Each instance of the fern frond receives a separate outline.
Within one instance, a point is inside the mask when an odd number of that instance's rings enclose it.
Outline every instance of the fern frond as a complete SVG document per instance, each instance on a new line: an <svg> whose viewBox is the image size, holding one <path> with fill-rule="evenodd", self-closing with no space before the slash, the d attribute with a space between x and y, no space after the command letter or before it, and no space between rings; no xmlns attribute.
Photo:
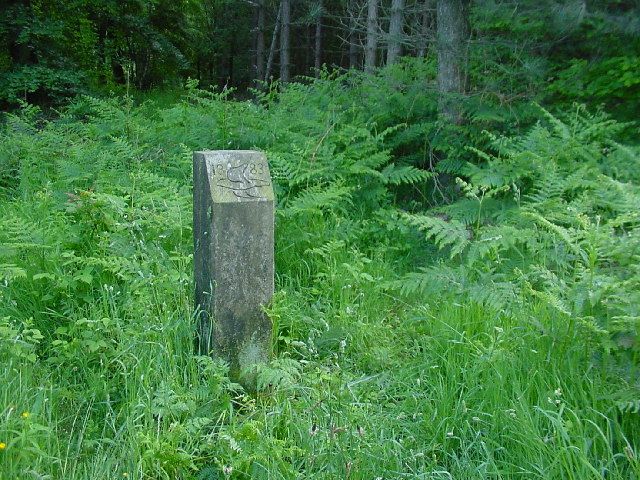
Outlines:
<svg viewBox="0 0 640 480"><path fill-rule="evenodd" d="M525 254L530 253L525 250L533 247L532 243L536 235L534 230L526 228L520 228L506 224L496 226L490 226L482 228L479 236L469 247L467 258L467 264L471 266L484 262L490 254L495 255L501 252L508 252L516 254L517 258L524 258Z"/></svg>
<svg viewBox="0 0 640 480"><path fill-rule="evenodd" d="M571 308L567 305L565 301L552 291L540 291L530 288L529 293L533 296L541 300L545 304L553 308L560 313L569 317L571 316Z"/></svg>
<svg viewBox="0 0 640 480"><path fill-rule="evenodd" d="M411 225L418 228L418 230L424 232L427 238L433 240L440 249L447 247L451 249L450 254L451 258L461 254L470 243L471 233L464 224L456 220L451 220L447 221L437 217L415 214L403 213L401 217Z"/></svg>
<svg viewBox="0 0 640 480"><path fill-rule="evenodd" d="M293 215L301 213L306 213L321 212L327 210L338 210L343 208L350 203L353 187L346 186L339 182L331 185L319 185L308 188L292 200L288 201L283 211L284 215Z"/></svg>
<svg viewBox="0 0 640 480"><path fill-rule="evenodd" d="M635 398L637 399L616 402L616 405L620 411L620 412L625 413L629 413L636 414L640 413L640 398Z"/></svg>
<svg viewBox="0 0 640 480"><path fill-rule="evenodd" d="M466 277L467 271L462 267L453 267L443 264L439 264L434 266L421 268L419 271L406 274L402 278L386 283L383 287L390 290L396 291L406 296L418 294L425 295L432 295L436 296L444 292L455 293L459 293L463 291L467 281Z"/></svg>
<svg viewBox="0 0 640 480"><path fill-rule="evenodd" d="M345 247L345 242L341 240L332 240L324 244L319 247L308 249L304 252L311 255L317 255L323 258L327 258L337 251Z"/></svg>
<svg viewBox="0 0 640 480"><path fill-rule="evenodd" d="M553 130L558 137L564 140L571 139L572 133L568 125L563 122L541 106L537 104L537 106L543 114L547 120L549 124L553 127Z"/></svg>
<svg viewBox="0 0 640 480"><path fill-rule="evenodd" d="M13 264L0 264L0 280L8 282L18 279L27 277L27 273L25 269L19 267Z"/></svg>
<svg viewBox="0 0 640 480"><path fill-rule="evenodd" d="M490 308L498 312L505 311L509 313L521 305L520 290L515 282L509 281L494 281L487 276L481 278L478 282L470 286L466 292L470 300L479 304Z"/></svg>
<svg viewBox="0 0 640 480"><path fill-rule="evenodd" d="M381 172L384 184L400 185L407 184L414 184L424 182L430 178L432 178L434 174L428 171L419 169L410 165L400 166L396 166L393 162L384 168Z"/></svg>
<svg viewBox="0 0 640 480"><path fill-rule="evenodd" d="M300 377L302 370L302 366L297 360L285 357L274 359L268 364L262 364L257 366L257 390L262 391L271 388L290 388L295 386Z"/></svg>
<svg viewBox="0 0 640 480"><path fill-rule="evenodd" d="M569 248L575 255L582 259L586 258L586 254L574 240L570 231L560 226L549 221L537 213L532 211L523 211L521 215L531 218L534 222L539 224L558 236Z"/></svg>

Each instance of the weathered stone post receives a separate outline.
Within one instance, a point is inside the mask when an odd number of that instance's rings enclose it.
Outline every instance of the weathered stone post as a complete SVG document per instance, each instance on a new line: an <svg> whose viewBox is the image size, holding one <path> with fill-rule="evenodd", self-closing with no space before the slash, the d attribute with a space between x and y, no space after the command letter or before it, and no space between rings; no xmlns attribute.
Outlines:
<svg viewBox="0 0 640 480"><path fill-rule="evenodd" d="M266 155L255 151L198 151L193 155L194 195L194 239L195 301L198 314L198 343L200 353L221 357L229 363L231 378L249 387L256 381L250 372L254 365L268 360L271 353L272 324L261 308L270 302L274 289L274 195Z"/></svg>

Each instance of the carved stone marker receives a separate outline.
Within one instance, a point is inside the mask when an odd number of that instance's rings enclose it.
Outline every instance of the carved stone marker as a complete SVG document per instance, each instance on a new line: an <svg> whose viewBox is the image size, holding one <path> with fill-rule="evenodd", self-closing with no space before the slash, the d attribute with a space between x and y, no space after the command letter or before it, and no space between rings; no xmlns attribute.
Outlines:
<svg viewBox="0 0 640 480"><path fill-rule="evenodd" d="M268 360L271 352L272 323L261 308L270 302L274 291L274 195L266 155L255 151L200 151L193 154L194 196L194 235L195 301L198 314L198 341L200 353L221 357L229 363L231 378L250 387L255 380L250 367Z"/></svg>

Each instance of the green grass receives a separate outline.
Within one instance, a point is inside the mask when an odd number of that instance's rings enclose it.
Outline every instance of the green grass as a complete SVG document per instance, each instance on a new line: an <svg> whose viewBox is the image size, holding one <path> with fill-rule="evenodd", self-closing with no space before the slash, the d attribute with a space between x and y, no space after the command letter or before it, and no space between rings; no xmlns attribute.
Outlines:
<svg viewBox="0 0 640 480"><path fill-rule="evenodd" d="M164 108L90 99L79 102L56 122L41 124L33 111L10 118L0 140L0 439L0 479L97 479L348 478L496 479L501 478L631 479L640 477L637 371L601 346L601 333L530 295L519 310L502 310L454 293L400 295L391 285L432 257L443 257L412 230L394 222L392 192L361 173L372 157L389 158L389 152L359 127L340 124L344 114L324 107L324 96L292 108L301 97L288 97L267 109L190 92L184 94L189 100ZM276 240L277 293L268 311L276 326L274 346L278 358L260 370L258 394L249 394L228 380L226 365L194 353L190 169L190 151L202 148L264 148L273 164L279 201ZM325 187L322 205L311 195L299 200L315 186ZM369 151L351 166L330 162L359 155ZM301 162L311 154L318 163L312 168ZM342 168L339 179L331 177L333 170Z"/></svg>
<svg viewBox="0 0 640 480"><path fill-rule="evenodd" d="M234 478L603 478L632 478L640 472L638 462L633 457L638 431L637 413L621 414L609 397L614 385L592 364L581 343L542 308L520 318L499 318L482 308L445 301L412 307L389 297L381 300L373 288L353 302L332 296L280 292L275 307L282 337L281 356L298 360L300 370L255 397L234 393L221 366L192 354L193 327L187 303L174 315L153 316L118 341L117 351L92 364L83 362L83 354L77 353L77 365L40 361L34 365L8 364L2 371L2 436L9 445L2 453L3 478L29 478L29 471L55 478L150 478L194 478L208 466L218 473L232 466ZM309 306L320 302L331 303L324 311ZM114 330L133 328L117 321Z"/></svg>

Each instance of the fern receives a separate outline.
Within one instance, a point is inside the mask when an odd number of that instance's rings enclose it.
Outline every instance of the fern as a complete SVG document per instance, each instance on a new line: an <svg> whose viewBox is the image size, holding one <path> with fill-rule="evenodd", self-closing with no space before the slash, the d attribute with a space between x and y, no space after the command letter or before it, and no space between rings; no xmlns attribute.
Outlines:
<svg viewBox="0 0 640 480"><path fill-rule="evenodd" d="M585 252L580 247L573 237L574 235L571 231L557 224L555 224L544 218L536 212L528 211L524 211L521 215L532 219L535 223L539 224L553 233L565 243L574 253L579 258L585 258Z"/></svg>
<svg viewBox="0 0 640 480"><path fill-rule="evenodd" d="M490 275L486 275L468 288L467 293L469 299L474 302L485 306L494 310L494 311L511 313L518 310L522 305L522 300L520 288L515 282L507 280L501 281L494 279Z"/></svg>
<svg viewBox="0 0 640 480"><path fill-rule="evenodd" d="M10 282L17 279L26 278L27 274L26 270L17 266L13 264L8 264L0 263L0 279L6 282Z"/></svg>
<svg viewBox="0 0 640 480"><path fill-rule="evenodd" d="M432 178L434 174L425 170L421 170L409 165L401 166L397 167L395 164L391 163L384 168L381 172L384 184L400 185L407 184L414 184L424 182L430 178Z"/></svg>
<svg viewBox="0 0 640 480"><path fill-rule="evenodd" d="M471 233L464 224L456 220L445 220L441 218L415 214L403 213L402 216L409 224L418 228L418 230L424 232L427 238L433 240L440 249L447 247L450 249L450 254L451 258L461 254L470 243Z"/></svg>
<svg viewBox="0 0 640 480"><path fill-rule="evenodd" d="M274 360L267 364L259 365L257 369L257 390L262 391L273 388L278 389L285 389L294 387L297 383L300 377L302 370L302 365L297 361L290 358L283 357Z"/></svg>
<svg viewBox="0 0 640 480"><path fill-rule="evenodd" d="M506 224L507 225L489 226L482 228L476 240L470 244L466 258L467 264L471 266L476 265L484 261L490 256L494 258L497 255L503 253L512 254L521 260L536 247L531 243L535 238L536 234L535 230L528 228L519 228L515 226Z"/></svg>
<svg viewBox="0 0 640 480"><path fill-rule="evenodd" d="M439 264L434 266L421 268L418 272L411 272L405 275L400 279L394 281L388 282L383 286L387 289L397 291L406 296L410 296L418 294L422 297L426 295L436 297L443 292L456 293L463 292L467 284L466 271L463 267L454 267L442 264Z"/></svg>
<svg viewBox="0 0 640 480"><path fill-rule="evenodd" d="M327 210L338 210L343 209L350 204L353 187L343 185L342 183L337 183L329 186L320 185L312 187L306 189L300 194L286 203L283 211L283 215L293 215L303 213L320 213Z"/></svg>
<svg viewBox="0 0 640 480"><path fill-rule="evenodd" d="M221 479L219 467L207 466L200 470L196 476L196 480L217 480Z"/></svg>
<svg viewBox="0 0 640 480"><path fill-rule="evenodd" d="M455 270L455 277L437 275L446 271L442 265L428 266L395 282L393 287L408 295L439 291L431 285L431 281L442 281L451 286L449 294L461 296L499 311L514 312L527 296L550 306L561 315L577 320L600 341L609 337L606 347L638 349L638 342L634 340L640 311L636 306L640 299L640 271L637 267L640 238L638 210L640 206L640 188L612 177L607 167L611 155L625 158L631 165L635 165L637 152L633 149L617 146L611 151L608 146L615 145L610 139L621 127L600 114L591 115L578 107L573 118L566 122L544 111L546 123L540 122L524 135L513 137L499 137L488 134L491 146L488 151L470 148L482 161L477 164L467 163L464 171L468 179L458 181L466 198L447 206L437 208L432 214L402 214L401 218L422 232L440 248L450 248L452 257L459 256L466 271ZM614 162L617 177L626 167Z"/></svg>
<svg viewBox="0 0 640 480"><path fill-rule="evenodd" d="M617 402L616 405L620 411L620 412L625 413L629 413L636 414L640 413L640 397L632 400L622 401Z"/></svg>

